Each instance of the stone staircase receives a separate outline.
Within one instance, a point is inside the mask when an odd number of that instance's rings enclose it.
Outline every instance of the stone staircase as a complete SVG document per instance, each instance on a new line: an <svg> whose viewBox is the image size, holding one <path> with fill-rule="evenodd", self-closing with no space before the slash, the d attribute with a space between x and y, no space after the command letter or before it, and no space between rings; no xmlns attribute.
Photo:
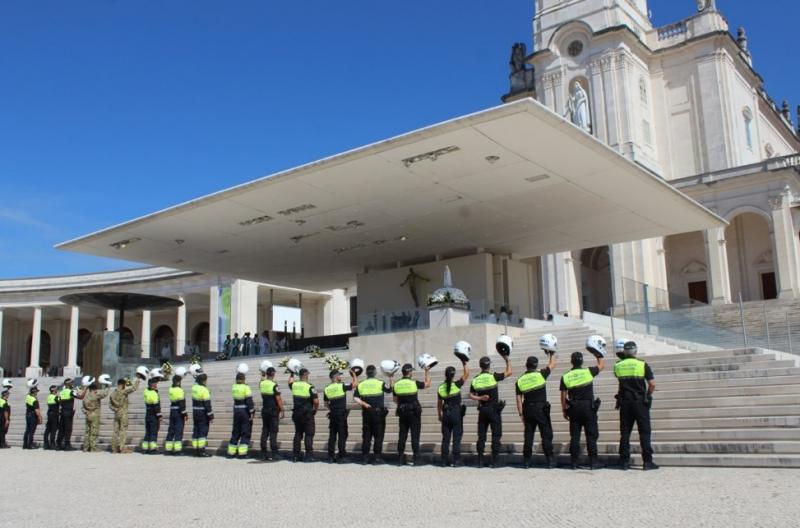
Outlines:
<svg viewBox="0 0 800 528"><path fill-rule="evenodd" d="M656 374L657 390L652 412L656 461L662 465L751 467L800 467L800 370L793 363L750 349L690 352L674 348L677 353L664 349L646 358ZM524 370L524 359L532 353L545 360L538 348L538 331L525 333L516 339L512 358L513 378L500 384L500 396L509 403L503 414L503 451L509 463L521 460L523 429L514 406L514 381ZM585 338L593 332L589 327L577 325L552 327L559 340L559 363L548 383L548 395L553 407L551 414L555 433L555 447L563 463L568 457L568 424L560 414L558 379L568 367L569 352L583 349ZM206 363L216 418L209 434L210 445L222 454L231 432L232 409L230 390L238 360ZM616 384L612 371L615 358L609 356L606 369L595 381L596 392L603 402L599 413L600 455L612 462L616 457L618 446L618 413L613 409ZM436 461L440 452L440 426L437 420L435 387L441 382L445 366L460 364L446 349L439 354L440 363L433 371L433 386L419 394L423 408L422 451L426 458ZM10 401L14 412L8 438L12 445L20 445L24 426L24 380L18 379ZM293 430L290 414L292 399L286 384L287 375L281 374L277 377L287 405L287 418L281 421L279 440L282 452L290 453ZM131 396L129 442L136 446L144 433L141 389ZM474 454L477 435L477 410L465 397L468 404L462 450L468 460ZM348 450L353 454L360 453L361 417L355 405L350 403ZM387 458L396 452L398 429L393 403L389 403L384 449ZM328 381L324 360L297 356L312 373L312 381L320 393ZM318 458L325 458L328 433L326 414L321 404L314 443ZM100 443L108 446L112 427L112 413L104 402ZM249 383L257 396L258 366L263 357L243 359L250 367ZM260 430L260 398L256 396L256 415L252 445L258 450ZM76 415L73 443L79 445L83 434L82 413ZM167 410L166 396L168 383L161 383L162 407ZM470 365L472 377L477 374L477 351ZM501 369L502 360L492 351L493 367ZM164 419L159 438L163 442L168 424ZM632 441L634 453L638 450L638 439L634 431ZM183 440L190 439L191 423L190 418ZM44 429L40 425L36 437L39 442ZM52 380L43 379L39 382L46 388ZM188 391L192 380L185 380L184 387ZM595 361L587 353L587 365ZM540 450L537 436L535 449Z"/></svg>

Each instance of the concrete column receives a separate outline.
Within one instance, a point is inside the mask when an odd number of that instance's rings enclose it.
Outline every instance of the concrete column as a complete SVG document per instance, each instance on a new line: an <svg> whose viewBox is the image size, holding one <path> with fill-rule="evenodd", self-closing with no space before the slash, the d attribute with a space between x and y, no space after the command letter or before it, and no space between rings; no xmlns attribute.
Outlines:
<svg viewBox="0 0 800 528"><path fill-rule="evenodd" d="M37 378L42 376L42 370L40 366L40 351L41 341L42 319L42 311L40 307L34 308L31 348L31 359L26 371L26 377L33 378Z"/></svg>
<svg viewBox="0 0 800 528"><path fill-rule="evenodd" d="M718 227L704 231L704 236L706 247L706 251L708 266L708 274L710 281L710 303L713 305L732 303L729 269L724 227Z"/></svg>
<svg viewBox="0 0 800 528"><path fill-rule="evenodd" d="M209 288L209 352L219 352L221 345L221 340L219 324L219 287L215 285Z"/></svg>
<svg viewBox="0 0 800 528"><path fill-rule="evenodd" d="M564 252L541 256L542 269L543 314L566 314L575 318L580 317L580 305L577 288L577 281L575 276L574 263L570 252Z"/></svg>
<svg viewBox="0 0 800 528"><path fill-rule="evenodd" d="M115 325L115 311L113 310L107 310L106 321L106 327L108 331L114 331L116 330Z"/></svg>
<svg viewBox="0 0 800 528"><path fill-rule="evenodd" d="M782 194L769 200L772 207L774 257L776 264L778 297L782 299L793 299L798 297L800 293L800 256L798 252L798 239L795 232L792 219L791 208L793 197L791 190L787 187Z"/></svg>
<svg viewBox="0 0 800 528"><path fill-rule="evenodd" d="M79 308L72 305L71 310L69 332L68 351L67 364L64 369L64 376L73 378L80 375L80 370L77 365L78 347L79 319Z"/></svg>
<svg viewBox="0 0 800 528"><path fill-rule="evenodd" d="M336 289L331 291L331 297L325 301L323 311L324 322L323 327L324 335L334 335L350 333L349 316L349 304L344 289Z"/></svg>
<svg viewBox="0 0 800 528"><path fill-rule="evenodd" d="M251 331L257 326L257 283L240 279L235 281L231 287L231 334L238 332L241 338L244 334L244 332Z"/></svg>
<svg viewBox="0 0 800 528"><path fill-rule="evenodd" d="M183 304L177 308L177 322L176 326L177 330L176 341L176 348L175 355L184 355L184 347L186 343L186 310L185 297L179 296L178 300L182 302Z"/></svg>
<svg viewBox="0 0 800 528"><path fill-rule="evenodd" d="M4 371L2 365L2 348L3 326L3 311L1 307L0 310L0 377L4 377Z"/></svg>
<svg viewBox="0 0 800 528"><path fill-rule="evenodd" d="M142 310L141 346L142 348L142 358L151 358L150 350L151 324L151 312L148 310Z"/></svg>

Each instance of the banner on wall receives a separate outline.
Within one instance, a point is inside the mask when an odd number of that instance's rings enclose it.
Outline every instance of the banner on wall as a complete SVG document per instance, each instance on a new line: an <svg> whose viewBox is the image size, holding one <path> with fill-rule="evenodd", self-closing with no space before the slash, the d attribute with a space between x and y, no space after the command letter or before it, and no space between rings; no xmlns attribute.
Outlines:
<svg viewBox="0 0 800 528"><path fill-rule="evenodd" d="M217 336L218 346L217 350L223 351L224 340L231 332L231 285L226 286L218 286L218 334Z"/></svg>

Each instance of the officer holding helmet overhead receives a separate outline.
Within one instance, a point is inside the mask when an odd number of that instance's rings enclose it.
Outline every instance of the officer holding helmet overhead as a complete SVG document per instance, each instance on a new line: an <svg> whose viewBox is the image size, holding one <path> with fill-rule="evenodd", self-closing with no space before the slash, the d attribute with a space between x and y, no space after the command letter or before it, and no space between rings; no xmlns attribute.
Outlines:
<svg viewBox="0 0 800 528"><path fill-rule="evenodd" d="M587 338L586 349L597 358L597 367L583 368L583 354L579 352L574 352L571 357L572 369L562 375L560 387L562 412L565 419L570 422L570 453L572 469L577 469L580 453L580 439L581 431L585 430L587 449L590 460L591 469L598 469L602 467L598 460L597 441L599 434L598 430L597 415L601 400L594 398L593 387L593 380L605 367L604 357L606 350L605 340L600 336L594 335Z"/></svg>
<svg viewBox="0 0 800 528"><path fill-rule="evenodd" d="M479 362L481 373L473 379L470 389L470 399L478 402L478 413L479 411L477 450L479 467L484 466L484 452L487 434L490 426L492 431L492 460L491 465L495 467L499 466L499 455L501 447L502 427L501 413L506 403L499 400L497 383L512 375L512 367L508 359L514 344L508 335L501 335L496 341L496 350L503 357L506 367L504 373L494 373L490 371L491 361L488 356L482 357Z"/></svg>
<svg viewBox="0 0 800 528"><path fill-rule="evenodd" d="M553 448L553 433L550 415L550 405L547 400L546 389L546 381L556 364L555 355L557 351L557 338L551 334L545 334L539 338L540 347L549 356L548 366L538 371L538 358L531 356L526 359L526 372L516 381L516 400L518 413L524 423L524 435L523 456L525 467L529 468L531 464L533 441L537 426L540 433L542 448L546 458L546 464L549 469L556 466Z"/></svg>
<svg viewBox="0 0 800 528"><path fill-rule="evenodd" d="M354 394L354 401L362 407L362 463L366 464L370 462L377 464L383 464L382 454L383 440L386 418L388 411L385 406L384 395L392 392L394 375L400 368L396 361L387 360L382 363L382 369L390 381L388 385L375 377L377 370L374 365L368 365L365 370L366 379L358 384ZM373 457L369 458L371 444L373 448Z"/></svg>
<svg viewBox="0 0 800 528"><path fill-rule="evenodd" d="M627 341L623 349L623 359L615 364L614 373L619 382L619 391L617 397L617 403L620 414L620 441L619 452L621 469L626 470L630 468L630 437L634 423L637 425L640 441L644 470L652 470L660 468L653 461L653 450L651 444L651 434L650 411L655 384L653 372L647 363L637 358L638 348L635 342Z"/></svg>
<svg viewBox="0 0 800 528"><path fill-rule="evenodd" d="M328 415L329 421L328 457L329 463L342 462L347 458L346 445L348 434L347 420L349 412L346 407L346 393L358 387L358 379L355 369L350 369L351 383L343 383L342 378L342 373L335 369L328 374L331 381L325 388L323 392L324 402L329 411ZM338 444L338 458L336 454L336 448Z"/></svg>
<svg viewBox="0 0 800 528"><path fill-rule="evenodd" d="M466 408L462 403L461 396L461 388L469 377L469 370L467 366L471 350L470 344L464 341L459 341L454 348L454 354L462 361L462 375L460 379L454 381L456 370L454 366L448 366L445 370L445 381L439 385L437 392L438 396L437 410L438 418L442 425L442 467L450 465L449 455L451 438L453 457L452 466L457 467L463 465L461 459L461 441L463 434L463 418Z"/></svg>
<svg viewBox="0 0 800 528"><path fill-rule="evenodd" d="M408 462L404 454L407 438L410 430L413 456L413 465L421 465L420 452L421 417L422 409L418 399L418 390L429 388L431 384L430 369L435 363L422 361L429 358L419 357L419 363L424 364L424 381L422 382L413 379L414 366L408 362L402 366L402 378L395 383L393 388L394 400L397 405L396 412L399 419L398 463L405 466Z"/></svg>

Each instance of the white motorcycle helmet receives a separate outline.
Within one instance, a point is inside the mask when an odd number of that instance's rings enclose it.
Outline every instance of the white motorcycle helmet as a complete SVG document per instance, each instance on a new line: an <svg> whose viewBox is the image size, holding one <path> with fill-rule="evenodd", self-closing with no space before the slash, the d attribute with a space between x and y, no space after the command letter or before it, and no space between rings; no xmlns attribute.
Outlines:
<svg viewBox="0 0 800 528"><path fill-rule="evenodd" d="M83 377L81 381L82 386L88 386L95 382L95 378L87 375Z"/></svg>
<svg viewBox="0 0 800 528"><path fill-rule="evenodd" d="M240 363L237 367L237 373L240 374L247 374L249 371L249 366L245 363Z"/></svg>
<svg viewBox="0 0 800 528"><path fill-rule="evenodd" d="M98 377L98 382L102 385L106 386L110 386L112 385L111 376L107 374L103 374Z"/></svg>
<svg viewBox="0 0 800 528"><path fill-rule="evenodd" d="M594 356L599 357L606 357L606 344L605 340L602 336L598 335L593 335L587 338L586 345L586 350L593 354Z"/></svg>
<svg viewBox="0 0 800 528"><path fill-rule="evenodd" d="M383 360L380 365L382 370L385 375L393 375L399 371L401 367L399 362L395 360Z"/></svg>
<svg viewBox="0 0 800 528"><path fill-rule="evenodd" d="M28 388L31 389L35 388L38 384L38 380L33 378L29 378L26 383Z"/></svg>
<svg viewBox="0 0 800 528"><path fill-rule="evenodd" d="M349 365L351 370L358 376L362 375L366 366L365 362L362 359L356 358L349 362Z"/></svg>
<svg viewBox="0 0 800 528"><path fill-rule="evenodd" d="M265 361L262 361L259 367L260 372L264 374L266 374L267 370L271 368L273 368L273 364L268 360L263 360Z"/></svg>
<svg viewBox="0 0 800 528"><path fill-rule="evenodd" d="M300 371L303 367L302 363L297 359L293 358L287 362L287 367L288 371L296 375L298 375Z"/></svg>
<svg viewBox="0 0 800 528"><path fill-rule="evenodd" d="M614 343L614 349L616 356L620 359L624 357L624 347L627 340L623 338L617 338Z"/></svg>
<svg viewBox="0 0 800 528"><path fill-rule="evenodd" d="M150 372L148 368L144 366L140 366L138 367L137 367L135 372L136 376L137 377L143 380L146 380L149 376Z"/></svg>
<svg viewBox="0 0 800 528"><path fill-rule="evenodd" d="M180 366L182 367L177 367L174 372L175 375L182 378L186 376L187 372L188 372L186 367Z"/></svg>
<svg viewBox="0 0 800 528"><path fill-rule="evenodd" d="M471 352L471 346L468 342L464 341L458 341L454 346L454 355L458 358L465 363L469 361Z"/></svg>
<svg viewBox="0 0 800 528"><path fill-rule="evenodd" d="M555 335L551 334L543 334L539 339L539 345L541 349L548 354L552 354L557 353L558 349L558 341Z"/></svg>
<svg viewBox="0 0 800 528"><path fill-rule="evenodd" d="M4 378L2 381L2 387L5 389L9 389L13 388L13 384L11 379L9 378Z"/></svg>
<svg viewBox="0 0 800 528"><path fill-rule="evenodd" d="M160 380L164 378L164 376L161 368L155 368L151 370L150 369L149 378L151 380Z"/></svg>
<svg viewBox="0 0 800 528"><path fill-rule="evenodd" d="M203 373L203 370L201 365L197 363L192 363L189 367L189 373L194 377L196 377Z"/></svg>
<svg viewBox="0 0 800 528"><path fill-rule="evenodd" d="M426 353L421 355L417 359L417 363L420 369L428 369L432 368L438 364L438 358Z"/></svg>
<svg viewBox="0 0 800 528"><path fill-rule="evenodd" d="M503 334L498 337L496 341L496 350L500 355L505 357L510 355L513 348L513 341L511 337L507 335Z"/></svg>

